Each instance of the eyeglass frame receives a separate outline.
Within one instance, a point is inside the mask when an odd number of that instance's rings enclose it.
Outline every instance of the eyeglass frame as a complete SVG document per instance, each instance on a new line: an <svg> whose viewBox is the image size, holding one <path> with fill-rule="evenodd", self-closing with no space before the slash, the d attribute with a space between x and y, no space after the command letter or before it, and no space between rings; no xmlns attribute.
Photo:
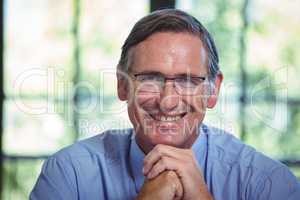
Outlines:
<svg viewBox="0 0 300 200"><path fill-rule="evenodd" d="M209 75L201 76L196 76L185 74L180 75L172 77L168 77L158 72L148 72L146 73L138 73L134 74L132 73L128 73L128 75L132 77L135 81L142 82L136 78L138 77L136 76L143 75L156 75L163 78L163 84L160 86L159 87L160 91L158 92L148 92L151 93L160 93L163 88L168 80L173 81L173 86L177 94L184 96L193 96L197 95L196 93L192 94L185 94L179 91L183 88L178 89L178 84L176 87L176 82L175 80L181 77L197 78L200 79L201 82L195 86L196 87L192 89L196 89L199 86L203 84L205 81L209 80Z"/></svg>

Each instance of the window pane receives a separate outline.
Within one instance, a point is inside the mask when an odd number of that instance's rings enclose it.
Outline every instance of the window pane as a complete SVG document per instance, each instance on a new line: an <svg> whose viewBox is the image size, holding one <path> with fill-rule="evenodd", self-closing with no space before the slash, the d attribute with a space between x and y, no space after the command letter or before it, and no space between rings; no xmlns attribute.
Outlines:
<svg viewBox="0 0 300 200"><path fill-rule="evenodd" d="M298 56L300 53L300 40L299 36L300 32L300 18L299 13L300 1L291 1L269 0L263 1L257 0L253 0L250 8L256 12L249 12L250 16L250 25L248 33L248 57L247 55L248 63L247 71L250 72L250 76L253 76L267 74L271 74L278 71L278 69L287 69L287 72L282 74L286 81L289 96L295 98L300 98L299 88L300 82L298 75L300 72L300 57Z"/></svg>
<svg viewBox="0 0 300 200"><path fill-rule="evenodd" d="M123 129L127 128L132 127L127 114L127 105L125 102L121 102L117 100L116 96L104 96L106 97L97 99L95 98L82 100L79 106L81 106L79 118L78 122L79 128L79 136L81 139L95 135L109 129Z"/></svg>
<svg viewBox="0 0 300 200"><path fill-rule="evenodd" d="M81 42L82 64L82 71L81 75L83 80L89 80L94 86L99 87L100 85L100 73L104 70L116 68L119 57L120 57L121 47L134 23L148 12L148 0L141 0L125 1L115 0L109 1L87 0L83 0L81 4L82 9L81 12L81 21L80 32ZM115 82L114 78L111 82Z"/></svg>
<svg viewBox="0 0 300 200"><path fill-rule="evenodd" d="M5 112L4 117L4 151L6 154L29 155L36 155L53 153L63 147L72 142L74 137L74 131L72 125L72 111L67 104L59 103L47 103L47 101L37 100L12 100L10 101L6 101L4 105Z"/></svg>
<svg viewBox="0 0 300 200"><path fill-rule="evenodd" d="M62 0L58 2L50 0L30 0L26 1L10 0L6 0L4 6L5 12L5 51L4 53L5 89L6 94L18 93L27 94L45 94L47 90L47 78L52 74L47 69L50 67L66 71L64 77L56 76L56 80L69 80L71 75L70 70L72 51L71 31L72 19L72 0Z"/></svg>
<svg viewBox="0 0 300 200"><path fill-rule="evenodd" d="M250 144L259 150L275 158L280 159L296 159L300 157L300 143L299 139L300 135L300 128L299 124L300 116L300 111L299 107L289 106L285 103L280 103L262 102L253 104L247 107L247 118L246 116L247 125L246 123L247 131L246 142Z"/></svg>
<svg viewBox="0 0 300 200"><path fill-rule="evenodd" d="M3 184L4 182L3 191L3 199L8 200L21 200L28 199L30 193L32 189L41 170L42 162L44 161L40 160L8 160L4 161L4 179Z"/></svg>

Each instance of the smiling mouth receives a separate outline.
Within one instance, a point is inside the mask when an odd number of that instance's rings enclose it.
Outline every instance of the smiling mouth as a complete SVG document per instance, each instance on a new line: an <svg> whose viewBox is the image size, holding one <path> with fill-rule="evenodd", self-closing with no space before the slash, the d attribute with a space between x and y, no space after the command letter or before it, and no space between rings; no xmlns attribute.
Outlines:
<svg viewBox="0 0 300 200"><path fill-rule="evenodd" d="M183 118L187 113L181 113L183 114L171 115L158 114L152 115L150 113L151 118L157 121L166 122L174 122L179 120Z"/></svg>

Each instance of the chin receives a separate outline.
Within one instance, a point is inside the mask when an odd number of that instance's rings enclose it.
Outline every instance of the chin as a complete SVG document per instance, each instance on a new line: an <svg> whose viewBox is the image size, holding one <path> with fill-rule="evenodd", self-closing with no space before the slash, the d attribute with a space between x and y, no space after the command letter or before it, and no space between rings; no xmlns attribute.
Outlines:
<svg viewBox="0 0 300 200"><path fill-rule="evenodd" d="M183 147L185 143L185 139L183 138L183 134L178 132L171 131L167 131L165 130L164 132L160 131L154 131L150 133L147 134L147 139L151 142L152 146L154 146L158 144L162 144L171 146L176 147Z"/></svg>

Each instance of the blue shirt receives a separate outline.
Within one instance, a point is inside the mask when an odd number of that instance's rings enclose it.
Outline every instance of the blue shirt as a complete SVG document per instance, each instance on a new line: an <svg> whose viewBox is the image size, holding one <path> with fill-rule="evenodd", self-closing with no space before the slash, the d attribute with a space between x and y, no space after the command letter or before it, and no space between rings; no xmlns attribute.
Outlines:
<svg viewBox="0 0 300 200"><path fill-rule="evenodd" d="M106 199L119 200L134 199L143 185L144 179L142 172L144 154L136 143L133 129L126 130L111 130L85 140L80 141L60 151L49 158L44 164L40 175L30 195L30 200L62 200L93 200ZM266 200L270 199L275 200L300 200L300 185L297 179L289 170L286 166L263 155L252 148L244 144L233 136L218 129L212 128L202 125L199 131L199 136L192 147L208 188L215 200Z"/></svg>

